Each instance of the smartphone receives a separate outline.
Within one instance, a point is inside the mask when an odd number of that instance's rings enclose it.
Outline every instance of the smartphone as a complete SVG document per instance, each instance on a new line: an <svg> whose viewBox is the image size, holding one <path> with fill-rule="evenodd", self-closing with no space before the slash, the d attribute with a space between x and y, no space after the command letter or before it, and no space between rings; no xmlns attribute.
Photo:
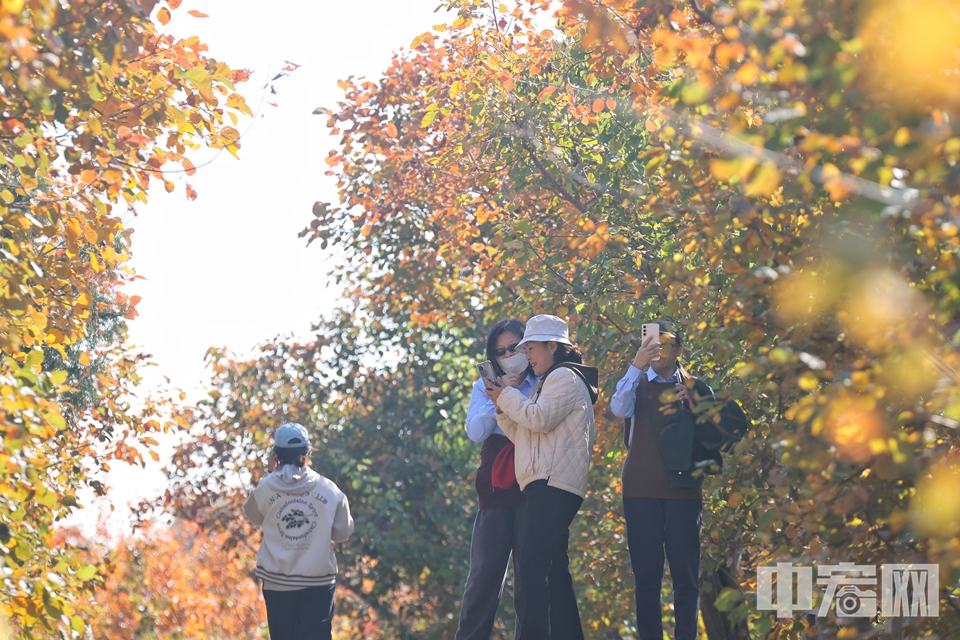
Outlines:
<svg viewBox="0 0 960 640"><path fill-rule="evenodd" d="M649 336L653 336L655 343L660 344L659 336L660 330L660 325L656 323L644 323L641 328L641 344L645 343ZM658 356L652 360L659 360L661 356Z"/></svg>
<svg viewBox="0 0 960 640"><path fill-rule="evenodd" d="M489 360L485 360L476 365L480 376L488 387L492 387L497 386L496 375L493 365Z"/></svg>

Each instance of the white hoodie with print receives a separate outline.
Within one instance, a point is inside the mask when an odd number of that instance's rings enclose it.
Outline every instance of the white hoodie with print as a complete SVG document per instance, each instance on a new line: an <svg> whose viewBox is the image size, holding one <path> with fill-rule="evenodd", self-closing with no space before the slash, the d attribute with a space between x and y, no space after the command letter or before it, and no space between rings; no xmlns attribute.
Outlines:
<svg viewBox="0 0 960 640"><path fill-rule="evenodd" d="M334 584L336 580L337 565L333 544L345 541L354 530L354 522L350 514L348 500L335 483L306 467L292 465L287 465L263 478L244 504L244 512L252 523L262 526L263 535L257 558L256 576L264 580L264 588L270 590L289 590Z"/></svg>

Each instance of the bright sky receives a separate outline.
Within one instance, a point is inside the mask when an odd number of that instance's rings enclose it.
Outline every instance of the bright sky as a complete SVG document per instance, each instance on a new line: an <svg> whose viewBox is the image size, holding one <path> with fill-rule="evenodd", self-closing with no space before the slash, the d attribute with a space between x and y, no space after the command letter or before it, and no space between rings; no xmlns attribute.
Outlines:
<svg viewBox="0 0 960 640"><path fill-rule="evenodd" d="M392 53L408 46L415 36L446 20L445 14L434 13L440 0L366 0L359 2L324 0L277 0L267 3L238 0L186 0L167 29L181 37L196 35L210 47L209 55L234 67L254 70L251 80L238 88L255 112L261 99L261 87L290 60L302 67L277 83L278 95L265 98L279 107L263 106L262 114L242 140L239 162L225 152L193 177L174 176L178 189L170 195L157 183L136 217L126 222L135 229L132 264L143 279L130 286L130 293L140 295L139 316L130 326L131 340L160 365L146 371L148 385L160 384L164 375L195 398L204 378L203 355L210 346L223 346L242 354L275 335L305 335L314 321L336 305L338 290L325 287L326 257L317 243L308 248L297 233L310 222L313 202L335 200L335 187L323 161L336 141L326 135L325 117L310 115L317 106L333 107L342 95L336 80L352 75L375 78L388 66ZM157 494L165 482L158 464L142 468L116 465L105 482L112 487L111 502L119 507L112 519L125 519L124 504ZM193 203L186 200L183 183L189 181L200 195ZM91 506L76 520L88 527L98 507ZM185 14L194 8L210 16L201 20ZM210 157L197 154L195 164Z"/></svg>

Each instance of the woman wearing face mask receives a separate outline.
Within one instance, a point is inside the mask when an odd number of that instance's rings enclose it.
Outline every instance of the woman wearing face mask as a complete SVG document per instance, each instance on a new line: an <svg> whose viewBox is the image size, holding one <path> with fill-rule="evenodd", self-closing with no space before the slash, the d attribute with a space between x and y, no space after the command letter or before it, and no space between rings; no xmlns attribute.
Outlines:
<svg viewBox="0 0 960 640"><path fill-rule="evenodd" d="M516 577L517 551L524 518L524 496L515 482L509 489L497 489L493 487L492 470L497 456L510 442L498 425L493 403L487 396L484 381L479 378L474 385L468 409L466 428L468 438L482 444L480 466L477 472L476 483L480 507L475 521L471 546L470 568L463 598L456 640L490 640L511 552L514 556L514 573ZM520 321L507 319L493 325L486 342L486 354L502 384L509 386L528 396L538 381L530 368L525 355L517 346L524 334L524 325ZM522 605L516 579L514 605L518 613L518 627Z"/></svg>
<svg viewBox="0 0 960 640"><path fill-rule="evenodd" d="M486 392L498 408L497 423L515 444L515 473L526 499L525 527L519 550L517 572L521 593L518 609L518 640L584 640L567 554L570 525L586 495L587 478L595 435L594 405L598 396L598 369L584 365L580 349L570 341L567 323L554 315L538 315L528 320L526 334L521 343L533 372L542 378L530 398L509 387L496 387Z"/></svg>

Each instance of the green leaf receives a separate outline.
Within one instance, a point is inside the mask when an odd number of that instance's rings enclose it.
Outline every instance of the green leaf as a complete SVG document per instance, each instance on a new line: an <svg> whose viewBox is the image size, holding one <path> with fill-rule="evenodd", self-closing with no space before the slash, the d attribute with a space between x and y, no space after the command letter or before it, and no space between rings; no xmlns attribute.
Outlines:
<svg viewBox="0 0 960 640"><path fill-rule="evenodd" d="M76 577L82 581L86 582L92 580L97 576L97 568L91 565L86 565L80 569L75 573Z"/></svg>
<svg viewBox="0 0 960 640"><path fill-rule="evenodd" d="M25 363L25 367L31 367L36 366L42 364L44 357L44 351L37 349L30 352L27 356Z"/></svg>
<svg viewBox="0 0 960 640"><path fill-rule="evenodd" d="M440 111L434 110L428 111L422 119L420 123L421 128L425 128L430 126L436 119L439 112Z"/></svg>
<svg viewBox="0 0 960 640"><path fill-rule="evenodd" d="M716 599L715 604L716 608L721 611L730 611L737 603L740 599L740 594L738 590L729 587L723 589Z"/></svg>

